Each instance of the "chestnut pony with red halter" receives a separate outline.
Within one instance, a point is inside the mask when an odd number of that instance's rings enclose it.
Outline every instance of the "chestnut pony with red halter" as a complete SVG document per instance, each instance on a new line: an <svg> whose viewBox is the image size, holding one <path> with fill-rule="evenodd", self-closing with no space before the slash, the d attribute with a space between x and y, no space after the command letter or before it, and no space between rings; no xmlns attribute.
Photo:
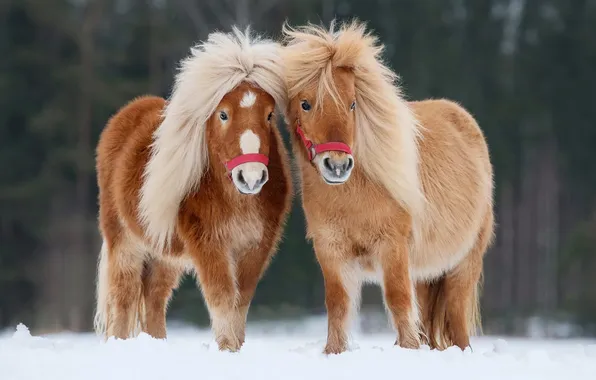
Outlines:
<svg viewBox="0 0 596 380"><path fill-rule="evenodd" d="M295 29L284 26L285 45L282 51L289 97L286 117L292 131L292 142L300 171L302 202L307 223L308 237L312 240L325 282L325 299L328 317L328 335L324 353L339 353L348 349L348 329L350 318L358 309L362 283L370 282L380 284L388 315L397 333L395 344L408 348L418 348L422 342L439 349L455 344L463 349L469 345L469 337L480 329L479 294L483 256L493 236L492 183L492 168L485 139L475 120L464 108L448 100L405 101L395 83L397 76L380 60L383 48L361 23L351 22L329 30L310 25Z"/></svg>
<svg viewBox="0 0 596 380"><path fill-rule="evenodd" d="M287 154L276 126L276 105L284 105L286 93L278 44L235 30L232 34L213 33L182 62L170 100L148 96L136 99L119 110L109 121L100 138L97 149L97 166L99 190L99 224L103 242L99 260L95 330L104 337L128 338L142 331L156 338L166 338L166 306L184 271L195 272L207 305L215 338L221 350L238 351L244 342L247 313L257 285L275 250L290 206L292 192Z"/></svg>

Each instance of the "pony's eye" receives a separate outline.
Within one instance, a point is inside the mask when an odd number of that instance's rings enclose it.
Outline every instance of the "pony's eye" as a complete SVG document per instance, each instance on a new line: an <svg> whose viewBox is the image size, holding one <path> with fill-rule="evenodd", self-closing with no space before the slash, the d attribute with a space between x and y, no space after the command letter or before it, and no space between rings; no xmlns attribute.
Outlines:
<svg viewBox="0 0 596 380"><path fill-rule="evenodd" d="M308 112L311 108L311 106L307 100L302 100L301 102L301 106L303 110Z"/></svg>
<svg viewBox="0 0 596 380"><path fill-rule="evenodd" d="M268 114L267 121L271 121L273 114L272 112Z"/></svg>
<svg viewBox="0 0 596 380"><path fill-rule="evenodd" d="M228 116L225 111L220 111L220 112L219 116L222 121L226 121L228 120Z"/></svg>
<svg viewBox="0 0 596 380"><path fill-rule="evenodd" d="M353 111L356 107L356 103L357 102L353 101L350 107L350 110Z"/></svg>

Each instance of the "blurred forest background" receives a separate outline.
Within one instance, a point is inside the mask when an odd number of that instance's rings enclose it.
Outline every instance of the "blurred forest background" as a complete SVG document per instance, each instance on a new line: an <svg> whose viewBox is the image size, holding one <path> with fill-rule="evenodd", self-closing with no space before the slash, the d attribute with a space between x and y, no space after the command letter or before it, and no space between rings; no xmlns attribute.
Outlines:
<svg viewBox="0 0 596 380"><path fill-rule="evenodd" d="M39 333L61 330L89 331L93 320L95 267L100 244L97 228L97 193L94 152L98 136L109 116L132 97L148 93L168 96L178 61L188 53L191 46L215 29L229 31L233 23L278 37L284 19L295 25L310 21L317 23L354 17L367 21L387 46L385 58L400 75L408 99L449 97L463 104L476 117L487 136L496 174L497 240L485 259L485 282L482 301L485 333L532 334L532 320L547 321L549 328L539 330L551 336L565 334L596 335L596 0L73 0L1 0L0 5L0 311L0 328L23 322ZM305 241L303 217L297 197L279 252L259 287L250 314L251 319L280 319L325 312L323 282L310 245ZM190 277L178 289L168 316L205 325L208 321L200 294ZM363 310L381 310L379 290L366 288Z"/></svg>

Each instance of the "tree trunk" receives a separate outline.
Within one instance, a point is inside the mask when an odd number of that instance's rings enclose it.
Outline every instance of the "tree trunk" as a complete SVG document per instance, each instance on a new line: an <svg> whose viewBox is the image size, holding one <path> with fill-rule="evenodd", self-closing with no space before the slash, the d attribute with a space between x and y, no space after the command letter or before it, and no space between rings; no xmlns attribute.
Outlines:
<svg viewBox="0 0 596 380"><path fill-rule="evenodd" d="M329 23L335 16L335 7L334 0L323 0L322 3L322 9L323 21L327 23Z"/></svg>
<svg viewBox="0 0 596 380"><path fill-rule="evenodd" d="M535 278L536 256L535 252L536 220L536 212L537 172L539 160L539 152L531 138L524 137L522 148L521 176L520 180L521 184L519 201L517 211L517 223L515 265L517 271L515 285L516 303L514 309L522 316L527 316L536 306L535 291Z"/></svg>
<svg viewBox="0 0 596 380"><path fill-rule="evenodd" d="M45 242L46 250L40 254L38 290L40 289L35 309L36 319L32 331L41 333L61 331L65 327L61 312L64 308L64 285L63 280L65 277L65 257L63 249L63 243L61 243L63 237L60 233L61 220L63 220L63 209L59 197L55 196L51 200L49 211L47 237Z"/></svg>
<svg viewBox="0 0 596 380"><path fill-rule="evenodd" d="M514 305L515 291L515 270L516 250L515 248L514 197L513 185L509 182L505 182L501 187L500 206L499 210L500 222L500 226L499 230L501 243L499 248L501 259L501 269L497 275L501 283L500 290L500 303L498 309L500 313L506 313Z"/></svg>
<svg viewBox="0 0 596 380"><path fill-rule="evenodd" d="M80 58L80 95L78 107L78 135L76 155L77 159L77 168L75 206L72 219L72 245L68 248L67 275L68 280L67 291L68 296L66 309L69 328L74 331L86 331L91 329L92 325L93 302L96 254L95 240L92 233L95 220L89 207L91 196L91 189L90 185L93 159L92 137L94 92L96 88L95 68L96 60L95 32L100 23L103 12L104 0L95 0L87 4L79 40Z"/></svg>
<svg viewBox="0 0 596 380"><path fill-rule="evenodd" d="M149 5L150 23L150 48L148 60L149 62L149 92L156 95L160 95L163 74L162 65L161 66L162 58L161 29L163 22L163 11L155 8L154 6Z"/></svg>
<svg viewBox="0 0 596 380"><path fill-rule="evenodd" d="M558 156L557 144L553 136L549 136L548 140L541 144L540 155L539 186L536 197L537 205L537 225L536 238L538 258L536 265L538 270L534 270L537 290L536 297L538 304L538 309L544 317L552 317L557 306L557 256L559 248L558 239L559 217L559 184L557 160ZM550 332L547 328L546 334L550 337Z"/></svg>

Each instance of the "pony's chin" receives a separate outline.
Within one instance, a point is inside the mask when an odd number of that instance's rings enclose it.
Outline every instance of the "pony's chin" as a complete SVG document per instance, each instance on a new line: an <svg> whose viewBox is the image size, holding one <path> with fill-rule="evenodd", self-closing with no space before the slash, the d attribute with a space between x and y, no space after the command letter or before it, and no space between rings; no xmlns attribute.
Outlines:
<svg viewBox="0 0 596 380"><path fill-rule="evenodd" d="M261 188L253 190L243 189L237 187L238 192L243 195L252 196L257 195L261 192Z"/></svg>
<svg viewBox="0 0 596 380"><path fill-rule="evenodd" d="M321 177L326 184L329 185L336 186L345 184L348 181L349 177L342 180L343 179L331 180L327 179L325 176L321 176Z"/></svg>

